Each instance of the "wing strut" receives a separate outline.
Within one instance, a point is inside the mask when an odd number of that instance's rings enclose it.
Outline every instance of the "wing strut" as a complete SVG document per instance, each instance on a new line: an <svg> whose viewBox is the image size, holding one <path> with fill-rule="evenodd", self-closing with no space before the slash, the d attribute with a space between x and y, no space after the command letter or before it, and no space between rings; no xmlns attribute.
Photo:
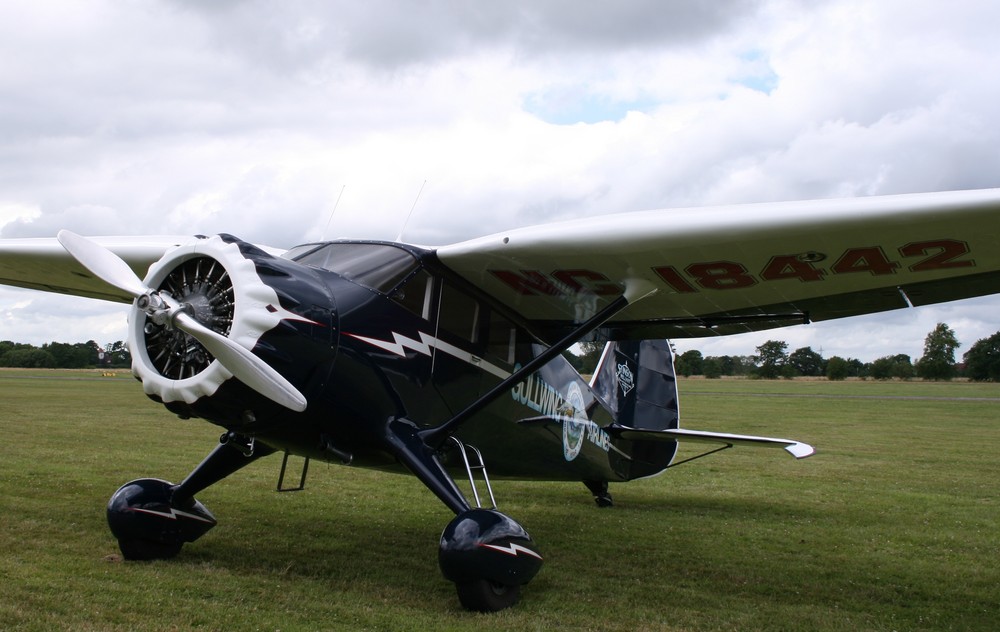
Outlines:
<svg viewBox="0 0 1000 632"><path fill-rule="evenodd" d="M541 353L449 420L436 427L420 431L419 436L427 446L439 447L458 427L495 400L506 393L518 383L550 361L625 308L632 302L649 294L638 294L630 289L620 296L557 342L548 347Z"/></svg>

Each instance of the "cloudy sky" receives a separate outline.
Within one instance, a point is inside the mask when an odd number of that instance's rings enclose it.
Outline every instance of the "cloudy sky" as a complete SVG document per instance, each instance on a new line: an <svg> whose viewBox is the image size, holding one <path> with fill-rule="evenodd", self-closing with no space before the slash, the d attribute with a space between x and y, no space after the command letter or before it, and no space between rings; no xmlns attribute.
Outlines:
<svg viewBox="0 0 1000 632"><path fill-rule="evenodd" d="M984 0L920 3L911 0L519 1L290 0L286 2L165 0L41 1L2 4L0 22L0 238L52 236L62 227L90 235L231 232L251 241L284 247L325 237L397 238L432 246L548 220L655 208L1000 187L1000 38L1000 3ZM997 299L979 300L711 341L682 341L678 349L700 348L706 355L747 354L769 337L864 361L895 352L920 356L924 337L941 320L956 330L964 348L1000 329ZM2 288L0 295L0 338L32 343L125 339L124 307Z"/></svg>

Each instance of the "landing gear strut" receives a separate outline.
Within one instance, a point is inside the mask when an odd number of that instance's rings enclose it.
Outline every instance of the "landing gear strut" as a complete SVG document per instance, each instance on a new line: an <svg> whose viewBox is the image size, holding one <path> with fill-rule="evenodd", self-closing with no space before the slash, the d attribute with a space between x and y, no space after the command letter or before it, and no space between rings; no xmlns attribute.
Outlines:
<svg viewBox="0 0 1000 632"><path fill-rule="evenodd" d="M599 508L609 507L613 506L613 499L608 490L608 483L605 481L584 481L584 484L591 493L593 494L595 502Z"/></svg>
<svg viewBox="0 0 1000 632"><path fill-rule="evenodd" d="M510 607L518 600L521 585L531 580L542 566L542 559L526 530L511 518L493 508L472 508L438 458L439 452L430 448L421 437L416 425L405 419L393 419L387 425L386 441L398 459L457 515L446 527L439 541L439 565L445 578L455 583L460 601L465 609L490 612ZM476 488L475 473L480 473L485 483L490 502L495 502L480 451L455 439L446 438L459 452L477 503L482 499Z"/></svg>
<svg viewBox="0 0 1000 632"><path fill-rule="evenodd" d="M123 557L128 560L168 559L177 556L185 542L194 542L218 523L208 509L194 498L195 494L259 458L275 451L267 446L257 446L248 438L228 433L220 443L182 483L175 485L161 479L138 479L125 484L114 493L108 503L107 516L110 529L118 541Z"/></svg>

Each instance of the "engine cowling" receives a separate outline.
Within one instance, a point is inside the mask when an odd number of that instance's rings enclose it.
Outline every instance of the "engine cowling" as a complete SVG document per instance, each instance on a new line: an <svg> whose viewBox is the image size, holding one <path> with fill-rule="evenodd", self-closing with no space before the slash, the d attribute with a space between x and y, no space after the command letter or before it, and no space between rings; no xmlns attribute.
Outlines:
<svg viewBox="0 0 1000 632"><path fill-rule="evenodd" d="M293 263L277 259L226 234L206 238L200 238L168 252L149 269L144 284L182 304L200 324L252 351L266 335L285 321L303 322L326 331L325 337L330 337L330 319L333 312L332 297L323 296L325 318L316 317L320 322L284 308L278 292L281 274L270 274L269 283L265 282L259 269L263 259L288 267L302 268ZM166 323L159 323L137 304L130 311L128 339L133 359L132 372L142 383L147 395L165 404L193 404L204 398L212 398L233 374L190 335ZM321 283L311 282L308 287L328 292ZM303 363L315 363L316 358L301 358Z"/></svg>

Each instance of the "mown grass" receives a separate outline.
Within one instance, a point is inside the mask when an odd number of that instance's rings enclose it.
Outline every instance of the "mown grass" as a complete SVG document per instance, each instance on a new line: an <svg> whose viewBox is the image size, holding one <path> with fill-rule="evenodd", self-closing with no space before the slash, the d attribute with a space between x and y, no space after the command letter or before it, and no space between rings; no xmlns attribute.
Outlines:
<svg viewBox="0 0 1000 632"><path fill-rule="evenodd" d="M104 502L121 483L144 475L179 480L214 446L220 430L203 422L178 420L146 398L131 378L51 379L93 375L43 371L41 379L3 370L0 380L0 629L67 630L199 629L282 630L364 629L657 630L992 630L1000 607L1000 510L996 492L1000 463L1000 385L714 380L684 380L681 405L687 427L799 438L818 447L817 456L797 462L781 451L734 449L675 469L655 478L612 487L617 507L599 511L580 484L496 482L501 508L526 525L548 560L515 609L491 615L466 614L436 567L436 539L451 515L413 478L314 463L305 492L274 494L278 464L272 456L199 494L221 524L170 562L122 563L104 520Z"/></svg>

